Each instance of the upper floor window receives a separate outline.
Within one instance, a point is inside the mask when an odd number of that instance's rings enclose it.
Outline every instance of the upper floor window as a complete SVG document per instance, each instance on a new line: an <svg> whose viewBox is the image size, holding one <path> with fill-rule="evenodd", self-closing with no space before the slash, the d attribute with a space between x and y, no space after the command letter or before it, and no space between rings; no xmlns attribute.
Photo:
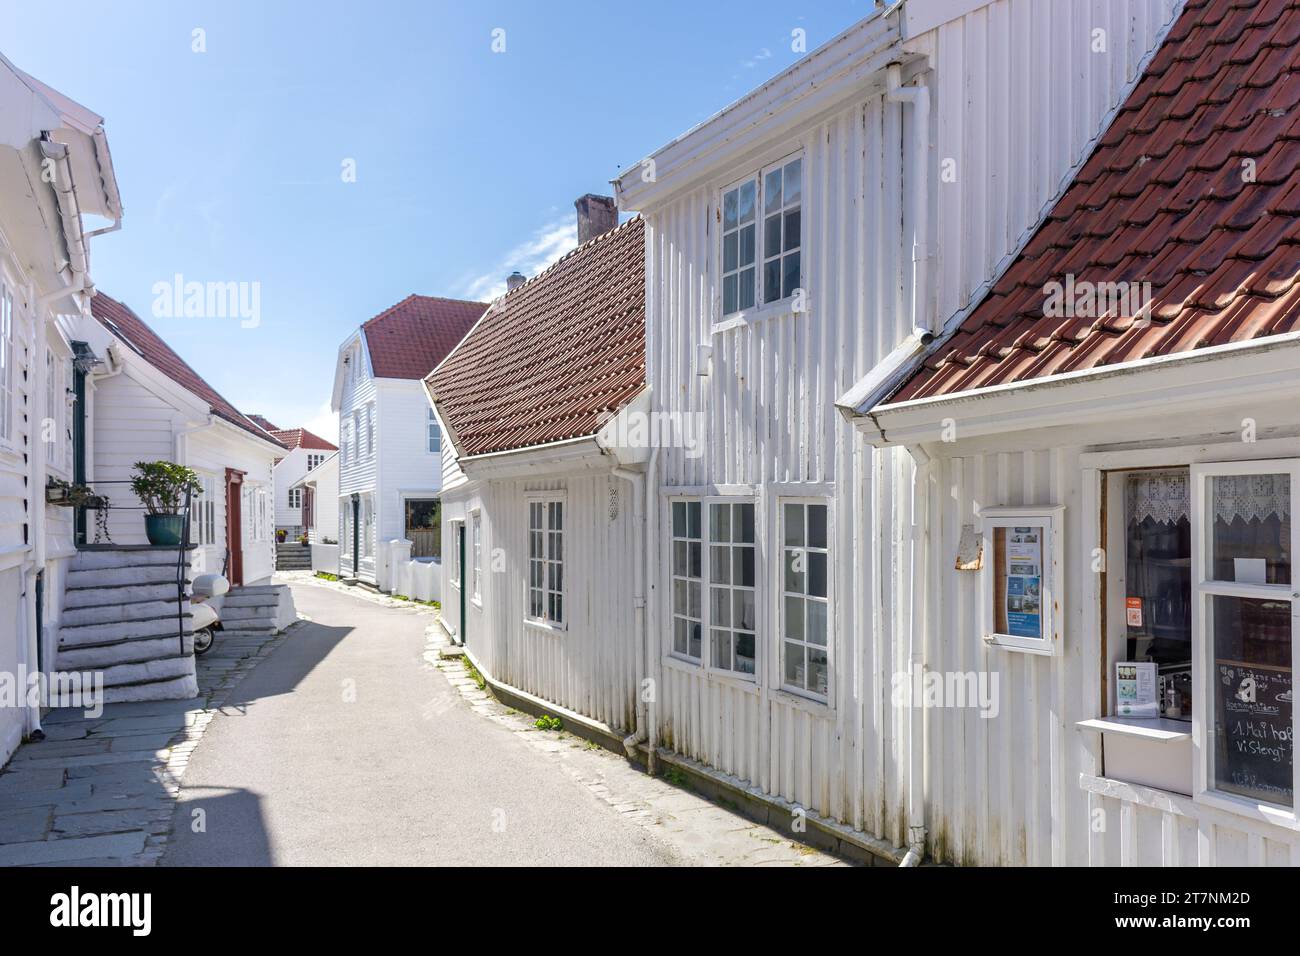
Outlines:
<svg viewBox="0 0 1300 956"><path fill-rule="evenodd" d="M373 457L375 453L376 412L375 405L373 402L367 405L365 410L366 424L366 453L368 457Z"/></svg>
<svg viewBox="0 0 1300 956"><path fill-rule="evenodd" d="M310 471L321 464L322 464L326 456L323 454L317 454L309 453L307 456L307 470Z"/></svg>
<svg viewBox="0 0 1300 956"><path fill-rule="evenodd" d="M351 431L352 443L352 460L354 464L358 461L363 453L363 436L361 416L360 410L355 410L352 415L352 426Z"/></svg>
<svg viewBox="0 0 1300 956"><path fill-rule="evenodd" d="M724 190L722 196L722 314L726 316L791 297L802 282L802 157L795 156L762 170L761 174Z"/></svg>
<svg viewBox="0 0 1300 956"><path fill-rule="evenodd" d="M430 454L439 454L441 450L441 431L434 411L431 407L428 412L427 429L427 449Z"/></svg>

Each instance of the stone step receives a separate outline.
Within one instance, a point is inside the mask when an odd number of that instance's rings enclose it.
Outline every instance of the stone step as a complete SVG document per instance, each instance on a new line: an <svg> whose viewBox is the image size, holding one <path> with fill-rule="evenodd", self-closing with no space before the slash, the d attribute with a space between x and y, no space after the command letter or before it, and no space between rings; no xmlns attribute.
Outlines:
<svg viewBox="0 0 1300 956"><path fill-rule="evenodd" d="M64 609L82 608L135 602L172 601L177 600L177 586L174 580L162 583L142 584L126 584L109 586L68 588L65 594Z"/></svg>
<svg viewBox="0 0 1300 956"><path fill-rule="evenodd" d="M131 566L123 567L118 566L90 569L71 569L68 575L68 589L74 589L130 585L138 585L170 583L174 586L177 576L177 570L174 564L164 565Z"/></svg>
<svg viewBox="0 0 1300 956"><path fill-rule="evenodd" d="M133 548L125 547L120 549L79 550L73 559L72 566L74 570L91 570L108 568L169 566L175 568L178 563L178 548Z"/></svg>
<svg viewBox="0 0 1300 956"><path fill-rule="evenodd" d="M183 606L184 611L180 622L174 614L147 620L59 627L59 647L82 647L112 644L121 641L157 636L178 635L178 623L188 629L191 618L188 602Z"/></svg>
<svg viewBox="0 0 1300 956"><path fill-rule="evenodd" d="M184 700L198 697L198 688L196 676L192 673L180 677L121 686L105 687L104 698L106 703L165 700Z"/></svg>
<svg viewBox="0 0 1300 956"><path fill-rule="evenodd" d="M124 641L109 645L62 648L56 654L56 670L63 671L97 670L119 664L138 663L175 655L179 653L193 654L193 635L187 632L182 639L175 635Z"/></svg>
<svg viewBox="0 0 1300 956"><path fill-rule="evenodd" d="M264 609L270 614L278 605L278 599L272 596L251 595L232 598L228 596L223 599L222 608L257 608Z"/></svg>
<svg viewBox="0 0 1300 956"><path fill-rule="evenodd" d="M140 684L195 675L194 657L190 655L155 658L147 661L117 664L99 669L105 687L113 687L132 684Z"/></svg>
<svg viewBox="0 0 1300 956"><path fill-rule="evenodd" d="M241 606L233 606L226 605L221 609L220 616L224 626L237 621L266 621L269 625L273 623L275 618L275 610L274 605L270 608Z"/></svg>
<svg viewBox="0 0 1300 956"><path fill-rule="evenodd" d="M170 615L174 620L177 615L180 603L173 592L171 600L146 601L99 605L65 609L60 622L63 627L71 627L153 619ZM188 600L184 606L188 608Z"/></svg>
<svg viewBox="0 0 1300 956"><path fill-rule="evenodd" d="M228 592L227 598L238 596L259 595L278 595L285 589L286 585L280 584L272 584L270 585L246 585L233 588Z"/></svg>

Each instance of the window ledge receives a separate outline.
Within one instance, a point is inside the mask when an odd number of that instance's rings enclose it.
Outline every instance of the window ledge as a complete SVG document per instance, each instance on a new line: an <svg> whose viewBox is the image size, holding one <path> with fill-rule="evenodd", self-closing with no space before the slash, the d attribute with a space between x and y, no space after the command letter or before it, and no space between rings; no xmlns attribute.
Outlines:
<svg viewBox="0 0 1300 956"><path fill-rule="evenodd" d="M1081 729L1141 738L1166 743L1191 738L1191 723L1165 718L1141 718L1107 717L1089 719L1076 722L1075 726Z"/></svg>
<svg viewBox="0 0 1300 956"><path fill-rule="evenodd" d="M716 335L734 329L748 326L775 319L793 317L807 312L796 313L788 299L784 299L777 302L761 306L728 316L711 324L710 335Z"/></svg>
<svg viewBox="0 0 1300 956"><path fill-rule="evenodd" d="M557 634L564 634L567 630L567 625L548 622L529 618L525 618L523 624L527 627L548 633Z"/></svg>
<svg viewBox="0 0 1300 956"><path fill-rule="evenodd" d="M828 700L811 696L783 687L771 690L771 697L782 704L798 708L814 716L825 717L833 714L834 710Z"/></svg>

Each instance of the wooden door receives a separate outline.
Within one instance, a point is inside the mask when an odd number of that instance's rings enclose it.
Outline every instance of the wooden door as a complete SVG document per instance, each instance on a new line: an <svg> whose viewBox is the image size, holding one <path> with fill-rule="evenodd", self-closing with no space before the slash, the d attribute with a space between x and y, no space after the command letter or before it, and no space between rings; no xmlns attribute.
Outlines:
<svg viewBox="0 0 1300 956"><path fill-rule="evenodd" d="M225 472L226 480L226 541L228 560L226 576L232 587L243 585L242 548L242 484L245 473L228 467Z"/></svg>

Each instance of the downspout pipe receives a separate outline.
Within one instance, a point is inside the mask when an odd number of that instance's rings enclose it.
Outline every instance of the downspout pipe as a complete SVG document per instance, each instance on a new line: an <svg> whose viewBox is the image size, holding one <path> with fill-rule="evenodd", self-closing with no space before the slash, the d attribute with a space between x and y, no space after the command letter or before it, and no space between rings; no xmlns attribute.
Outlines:
<svg viewBox="0 0 1300 956"><path fill-rule="evenodd" d="M906 792L908 836L908 849L899 866L916 867L923 861L927 829L924 783L924 696L916 691L923 686L925 661L924 642L927 630L929 530L928 521L931 463L929 454L917 446L908 448L916 464L913 481L910 539L910 625L907 636L908 656L909 706L907 710L907 754L908 772Z"/></svg>
<svg viewBox="0 0 1300 956"><path fill-rule="evenodd" d="M912 293L913 329L934 333L929 304L930 293L929 200L930 178L930 91L925 85L903 86L900 64L894 63L886 67L886 101L912 105L912 161L909 167L914 173L908 180L909 205L913 224L913 286Z"/></svg>

